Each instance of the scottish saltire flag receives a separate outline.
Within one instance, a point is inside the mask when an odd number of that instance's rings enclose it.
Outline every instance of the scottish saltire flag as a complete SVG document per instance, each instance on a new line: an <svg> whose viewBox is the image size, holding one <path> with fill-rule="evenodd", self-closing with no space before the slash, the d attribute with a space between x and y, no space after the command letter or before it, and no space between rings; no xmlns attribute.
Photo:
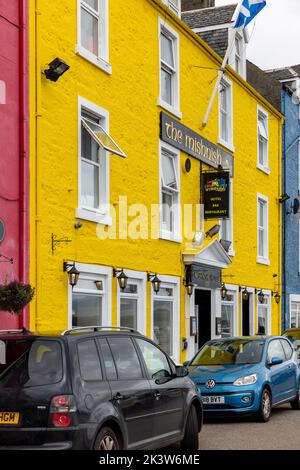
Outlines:
<svg viewBox="0 0 300 470"><path fill-rule="evenodd" d="M266 5L267 2L264 0L243 0L239 8L234 28L238 29L242 29L246 27L256 16Z"/></svg>

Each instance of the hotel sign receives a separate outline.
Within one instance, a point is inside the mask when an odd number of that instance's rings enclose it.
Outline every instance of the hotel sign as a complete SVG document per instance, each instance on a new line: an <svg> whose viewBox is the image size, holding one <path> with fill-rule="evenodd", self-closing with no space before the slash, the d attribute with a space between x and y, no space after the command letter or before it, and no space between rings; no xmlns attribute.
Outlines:
<svg viewBox="0 0 300 470"><path fill-rule="evenodd" d="M215 219L225 219L230 218L229 207L229 198L230 178L229 171L214 171L210 172L204 172L201 176L202 203L204 206L204 220Z"/></svg>
<svg viewBox="0 0 300 470"><path fill-rule="evenodd" d="M160 136L163 141L214 168L217 168L221 165L223 169L231 170L229 171L233 177L234 163L232 155L228 153L221 148L204 138L191 129L185 126L165 113L161 112L161 121Z"/></svg>

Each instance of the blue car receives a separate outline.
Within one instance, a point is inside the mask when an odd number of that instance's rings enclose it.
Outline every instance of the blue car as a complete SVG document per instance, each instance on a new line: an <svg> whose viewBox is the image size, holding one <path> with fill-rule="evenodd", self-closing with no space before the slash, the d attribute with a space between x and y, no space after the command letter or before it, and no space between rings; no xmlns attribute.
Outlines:
<svg viewBox="0 0 300 470"><path fill-rule="evenodd" d="M205 414L210 416L229 415L254 415L259 422L266 422L270 419L272 408L285 403L290 402L293 409L300 410L300 374L295 351L290 341L283 337L259 337L249 337L218 339L210 341L203 346L191 361L185 363L189 370L190 377L197 385L201 393Z"/></svg>

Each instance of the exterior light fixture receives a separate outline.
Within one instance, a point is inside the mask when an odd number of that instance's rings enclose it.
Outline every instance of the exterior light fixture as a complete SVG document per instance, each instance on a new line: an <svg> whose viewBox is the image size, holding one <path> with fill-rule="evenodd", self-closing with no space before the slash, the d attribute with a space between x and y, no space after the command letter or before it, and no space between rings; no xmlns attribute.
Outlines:
<svg viewBox="0 0 300 470"><path fill-rule="evenodd" d="M212 238L220 232L221 227L218 223L217 225L213 226L211 229L206 232L206 236L210 238Z"/></svg>
<svg viewBox="0 0 300 470"><path fill-rule="evenodd" d="M274 294L274 297L275 301L278 305L280 303L281 297L278 291Z"/></svg>
<svg viewBox="0 0 300 470"><path fill-rule="evenodd" d="M70 66L63 61L63 60L59 58L55 58L49 65L49 69L43 71L47 79L51 81L55 82L68 70L69 70Z"/></svg>
<svg viewBox="0 0 300 470"><path fill-rule="evenodd" d="M113 273L114 277L117 277L118 279L119 286L122 291L123 291L126 289L128 281L128 278L124 272L123 268L121 270L115 269L114 269Z"/></svg>
<svg viewBox="0 0 300 470"><path fill-rule="evenodd" d="M72 263L64 262L63 267L63 271L68 273L69 283L72 287L73 289L77 284L79 279L80 273L76 268L75 263L75 262Z"/></svg>
<svg viewBox="0 0 300 470"><path fill-rule="evenodd" d="M262 288L258 294L258 299L261 304L263 304L265 299L265 296L262 290Z"/></svg>
<svg viewBox="0 0 300 470"><path fill-rule="evenodd" d="M247 287L241 287L240 286L239 291L242 292L242 297L244 301L248 301L249 297L249 293L247 289Z"/></svg>
<svg viewBox="0 0 300 470"><path fill-rule="evenodd" d="M279 199L279 203L282 204L290 199L290 196L286 193L282 195Z"/></svg>
<svg viewBox="0 0 300 470"><path fill-rule="evenodd" d="M103 291L103 281L101 280L96 280L95 283L96 286L99 291Z"/></svg>
<svg viewBox="0 0 300 470"><path fill-rule="evenodd" d="M228 292L228 291L224 283L223 284L221 290L221 298L222 300L226 300Z"/></svg>
<svg viewBox="0 0 300 470"><path fill-rule="evenodd" d="M186 291L189 297L191 297L193 294L195 285L190 282L191 281L187 282L185 279L183 283L186 289Z"/></svg>
<svg viewBox="0 0 300 470"><path fill-rule="evenodd" d="M205 238L205 237L204 233L200 231L196 231L194 235L193 242L192 242L194 247L201 247L203 245Z"/></svg>
<svg viewBox="0 0 300 470"><path fill-rule="evenodd" d="M148 282L150 282L151 281L153 289L156 295L157 294L159 293L160 289L161 280L158 278L157 274L148 274Z"/></svg>

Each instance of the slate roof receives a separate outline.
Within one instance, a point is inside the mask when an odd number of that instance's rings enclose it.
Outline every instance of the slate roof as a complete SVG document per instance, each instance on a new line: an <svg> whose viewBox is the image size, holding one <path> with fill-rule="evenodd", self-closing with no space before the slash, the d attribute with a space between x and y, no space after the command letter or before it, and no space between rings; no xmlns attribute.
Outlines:
<svg viewBox="0 0 300 470"><path fill-rule="evenodd" d="M211 31L207 31L198 33L196 34L200 37L218 54L223 58L224 58L228 45L228 30L229 29L225 28L224 29L220 29Z"/></svg>
<svg viewBox="0 0 300 470"><path fill-rule="evenodd" d="M233 5L228 5L217 7L182 12L181 18L191 29L198 28L203 28L211 26L215 26L230 23L233 15L236 8L237 4L231 4Z"/></svg>
<svg viewBox="0 0 300 470"><path fill-rule="evenodd" d="M277 80L281 81L288 80L295 78L295 74L291 71L293 70L300 78L300 65L295 65L293 66L271 70L267 70L266 73L274 79Z"/></svg>
<svg viewBox="0 0 300 470"><path fill-rule="evenodd" d="M264 71L248 60L247 61L247 80L250 85L254 88L272 104L277 110L281 111L281 88L282 86L280 82Z"/></svg>

